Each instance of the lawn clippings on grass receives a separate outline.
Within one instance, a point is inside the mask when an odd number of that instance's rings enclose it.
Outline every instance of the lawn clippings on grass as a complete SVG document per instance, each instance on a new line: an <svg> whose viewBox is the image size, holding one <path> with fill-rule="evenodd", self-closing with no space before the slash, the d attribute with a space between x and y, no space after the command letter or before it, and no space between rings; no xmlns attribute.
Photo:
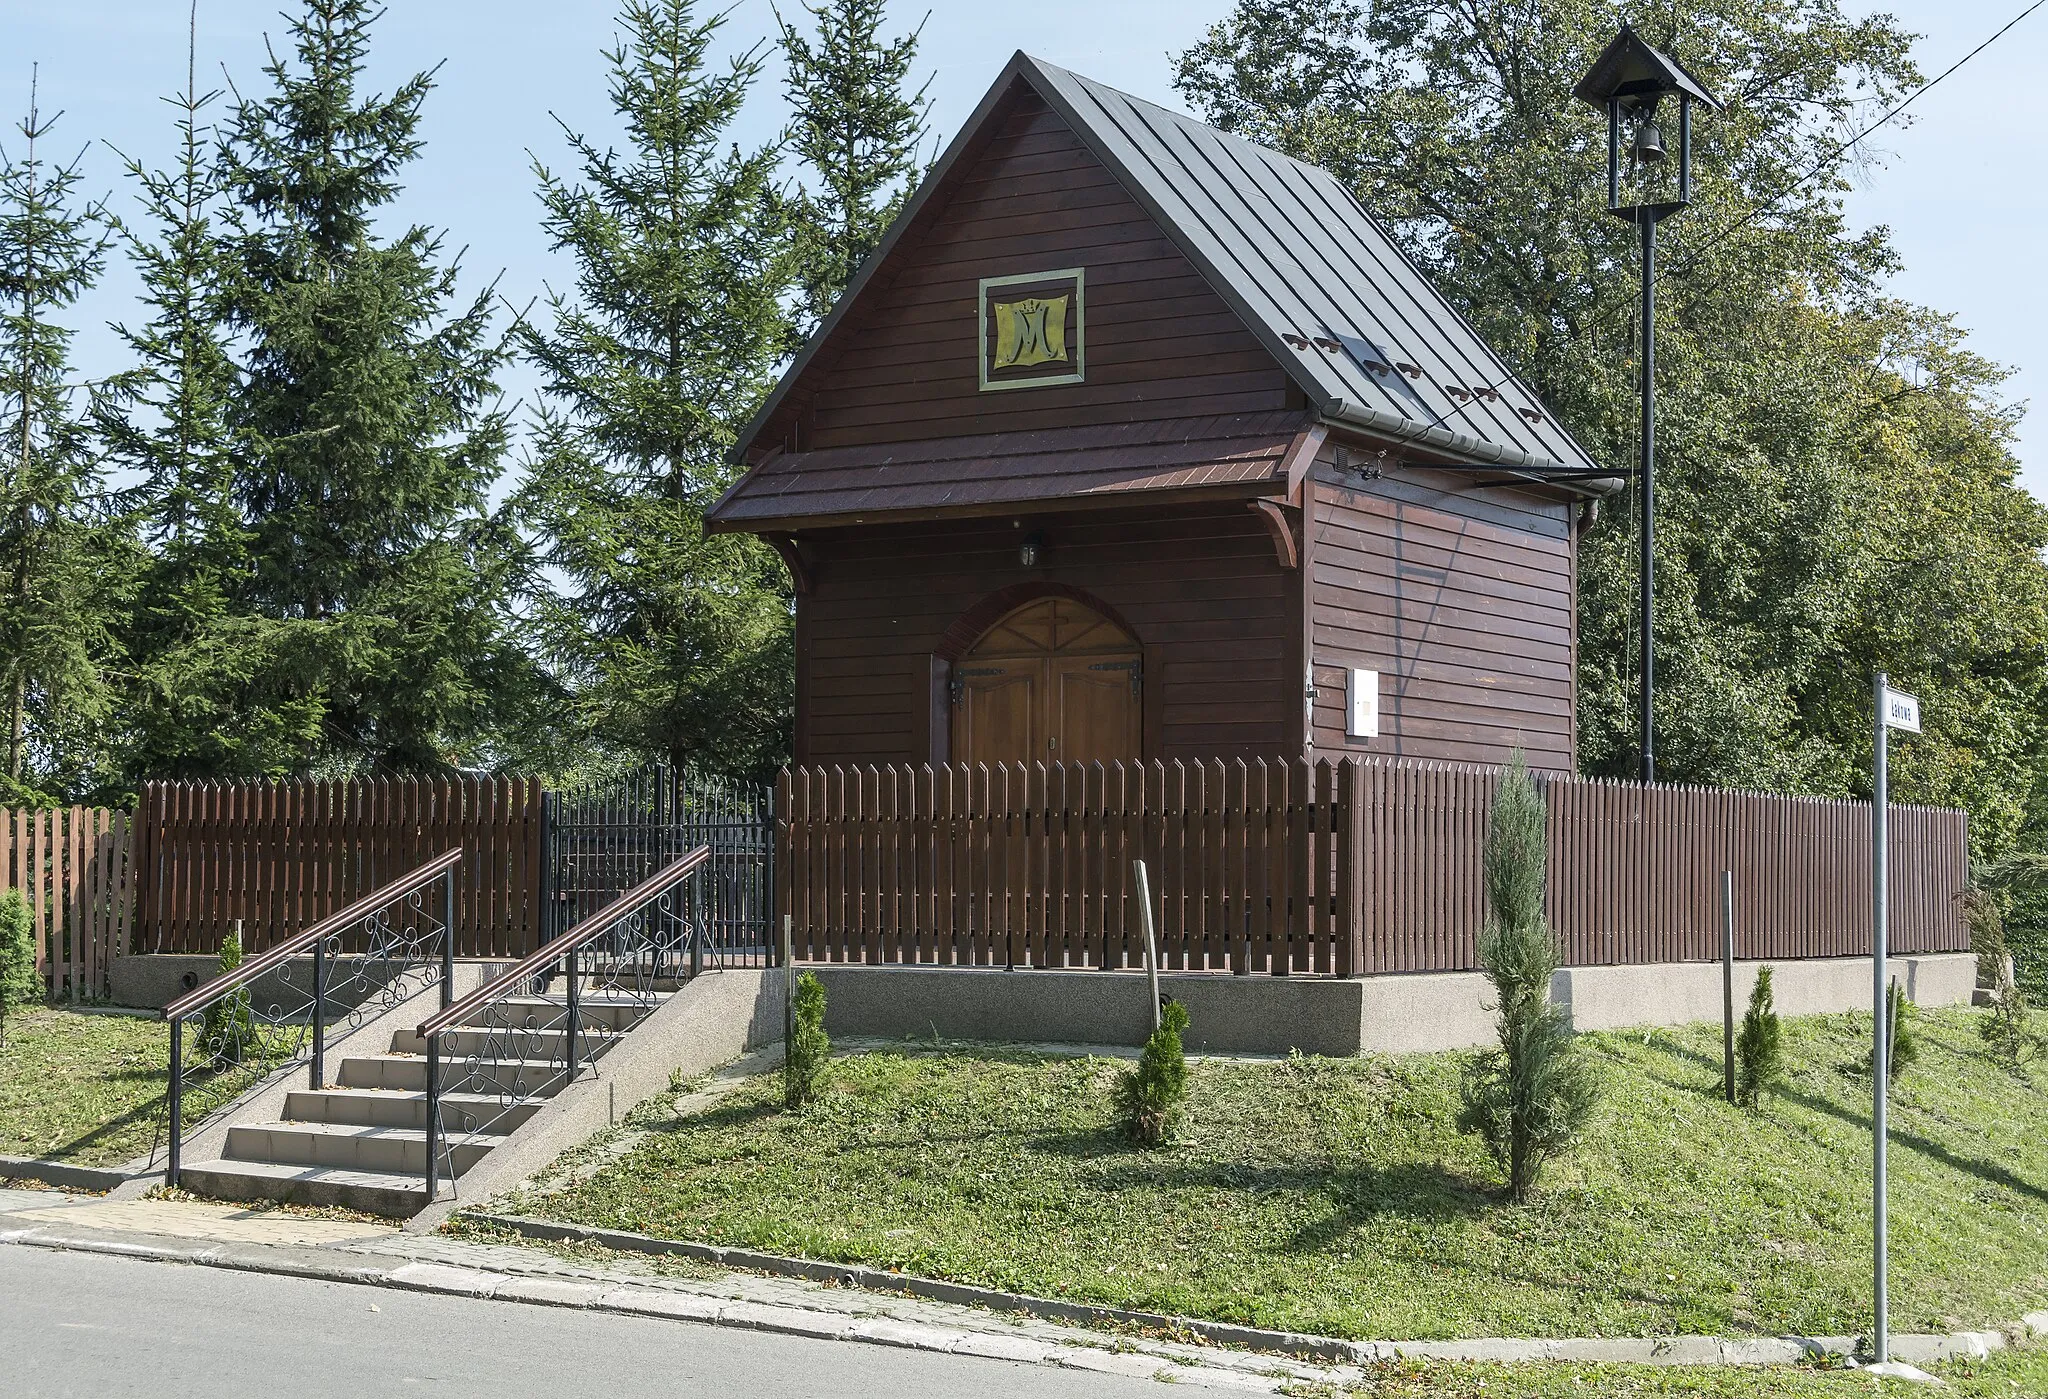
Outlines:
<svg viewBox="0 0 2048 1399"><path fill-rule="evenodd" d="M1117 1132L1111 1103L1120 1063L1010 1051L908 1046L834 1059L821 1101L796 1115L780 1110L774 1078L749 1082L698 1116L640 1116L637 1141L589 1176L502 1202L504 1210L606 1228L885 1268L1041 1296L1351 1338L1857 1334L1868 1327L1868 1083L1856 1063L1870 1018L1844 1014L1786 1021L1788 1084L1760 1116L1720 1101L1719 1026L1588 1035L1607 1098L1583 1144L1559 1163L1533 1204L1508 1207L1481 1146L1454 1129L1465 1054L1195 1064L1185 1131L1167 1149L1136 1151ZM1988 1057L1969 1010L1925 1014L1922 1061L1895 1099L1892 1183L1894 1330L1943 1332L2005 1323L2048 1302L2048 1075L2038 1064L2016 1078Z"/></svg>

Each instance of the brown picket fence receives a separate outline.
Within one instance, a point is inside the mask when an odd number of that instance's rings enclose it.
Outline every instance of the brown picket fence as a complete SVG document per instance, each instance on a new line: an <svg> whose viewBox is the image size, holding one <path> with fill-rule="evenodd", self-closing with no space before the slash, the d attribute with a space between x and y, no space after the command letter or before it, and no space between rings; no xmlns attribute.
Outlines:
<svg viewBox="0 0 2048 1399"><path fill-rule="evenodd" d="M456 951L465 956L520 955L541 944L544 889L542 794L539 779L467 775L456 777L254 783L158 782L144 784L135 821L137 903L134 948L146 952L213 953L234 921L242 923L245 951L256 951L319 920L453 847L466 852L456 878Z"/></svg>
<svg viewBox="0 0 2048 1399"><path fill-rule="evenodd" d="M126 952L133 911L129 853L131 819L127 813L90 806L53 809L0 809L0 886L20 891L30 911L37 970L52 994L73 1001L105 994L112 958Z"/></svg>
<svg viewBox="0 0 2048 1399"><path fill-rule="evenodd" d="M784 770L777 795L778 912L789 917L801 960L980 966L1128 968L1143 965L1144 945L1131 865L1147 862L1163 966L1174 970L1354 974L1471 969L1484 908L1480 856L1498 769L1340 758L1335 761L810 767ZM1548 776L1543 779L1550 837L1549 913L1570 964L1711 960L1720 956L1720 871L1733 871L1738 956L1783 959L1868 953L1870 931L1870 804L1864 802ZM1901 952L1967 949L1958 898L1967 878L1967 817L1956 809L1892 806L1891 947Z"/></svg>

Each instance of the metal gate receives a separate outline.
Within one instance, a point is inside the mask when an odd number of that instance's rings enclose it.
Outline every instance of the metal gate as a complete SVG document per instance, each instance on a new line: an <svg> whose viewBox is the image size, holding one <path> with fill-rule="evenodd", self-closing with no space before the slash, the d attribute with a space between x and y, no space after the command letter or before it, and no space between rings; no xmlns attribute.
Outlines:
<svg viewBox="0 0 2048 1399"><path fill-rule="evenodd" d="M690 850L704 844L712 849L711 863L687 886L688 955L692 963L713 966L755 966L769 964L773 899L773 791L766 786L685 773L657 764L615 780L545 795L543 813L551 939L570 929L583 918Z"/></svg>

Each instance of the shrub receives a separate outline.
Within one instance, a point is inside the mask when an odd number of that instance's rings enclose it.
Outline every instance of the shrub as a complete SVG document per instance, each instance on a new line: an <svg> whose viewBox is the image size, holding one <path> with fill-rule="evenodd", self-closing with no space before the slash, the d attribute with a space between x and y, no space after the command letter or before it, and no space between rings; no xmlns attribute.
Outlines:
<svg viewBox="0 0 2048 1399"><path fill-rule="evenodd" d="M33 1003L41 999L42 986L36 972L32 915L20 891L11 889L0 894L0 1043L4 1043L6 1016L13 1007Z"/></svg>
<svg viewBox="0 0 2048 1399"><path fill-rule="evenodd" d="M1169 999L1163 1005L1160 1026L1149 1035L1137 1066L1125 1074L1120 1085L1120 1109L1127 1135L1141 1146L1158 1146L1169 1140L1179 1125L1188 1077L1182 1038L1190 1019L1183 1004Z"/></svg>
<svg viewBox="0 0 2048 1399"><path fill-rule="evenodd" d="M2038 1044L2029 1024L2030 1004L2018 981L2006 933L2001 900L1994 892L1974 883L1962 895L1962 906L1978 958L1979 984L1989 989L1987 1013L1980 1023L1980 1032L1988 1047L2009 1069L2016 1071Z"/></svg>
<svg viewBox="0 0 2048 1399"><path fill-rule="evenodd" d="M795 987L793 1032L785 1050L783 1070L785 1107L798 1109L813 1101L817 1096L830 1051L830 1040L824 1027L826 996L822 983L809 971L798 975Z"/></svg>
<svg viewBox="0 0 2048 1399"><path fill-rule="evenodd" d="M1916 1029L1917 1009L1905 995L1901 984L1895 979L1890 985L1886 998L1887 1064L1888 1083L1897 1084L1918 1060L1918 1046Z"/></svg>
<svg viewBox="0 0 2048 1399"><path fill-rule="evenodd" d="M210 1005L204 1014L199 1033L199 1047L217 1071L241 1064L258 1048L258 1033L254 1022L248 988L244 986ZM223 938L217 962L217 973L224 975L239 967L243 960L240 932L237 924Z"/></svg>
<svg viewBox="0 0 2048 1399"><path fill-rule="evenodd" d="M1777 1085L1783 1075L1782 1023L1775 1009L1772 967L1760 966L1736 1040L1736 1077L1737 1101L1741 1106L1754 1110L1760 1107L1763 1095Z"/></svg>
<svg viewBox="0 0 2048 1399"><path fill-rule="evenodd" d="M1507 1178L1511 1198L1518 1204L1529 1199L1545 1163L1566 1148L1582 1129L1598 1099L1597 1083L1562 1010L1548 1000L1558 955L1542 909L1547 845L1543 799L1518 752L1501 783L1490 817L1482 859L1487 908L1478 950L1482 966L1496 992L1499 1047L1478 1059L1467 1076L1460 1126L1482 1136Z"/></svg>

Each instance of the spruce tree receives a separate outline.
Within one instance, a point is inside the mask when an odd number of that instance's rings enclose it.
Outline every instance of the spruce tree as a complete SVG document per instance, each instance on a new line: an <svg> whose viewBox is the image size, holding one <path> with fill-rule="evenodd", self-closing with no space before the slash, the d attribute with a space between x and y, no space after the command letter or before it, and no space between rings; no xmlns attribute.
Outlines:
<svg viewBox="0 0 2048 1399"><path fill-rule="evenodd" d="M84 794L105 782L104 730L112 693L106 675L116 658L114 629L130 559L109 502L68 361L72 330L58 319L96 281L107 248L100 206L78 207L79 160L52 166L41 149L58 117L40 113L32 88L29 112L16 128L23 140L17 151L0 151L0 692L6 748L1 780L8 802Z"/></svg>
<svg viewBox="0 0 2048 1399"><path fill-rule="evenodd" d="M1550 1001L1550 984L1557 965L1557 951L1543 906L1547 859L1545 802L1518 751L1495 796L1481 860L1487 908L1478 947L1479 960L1496 994L1498 1047L1472 1064L1460 1126L1481 1135L1503 1171L1514 1203L1526 1203L1547 1161L1569 1147L1597 1103L1598 1084L1562 1009Z"/></svg>
<svg viewBox="0 0 2048 1399"><path fill-rule="evenodd" d="M804 8L816 23L814 41L776 13L787 68L785 92L793 113L788 139L806 180L792 200L800 258L805 328L816 326L877 244L907 199L921 169L917 152L926 130L928 81L913 93L906 90L922 26L889 42L879 36L886 9L883 0L829 0Z"/></svg>
<svg viewBox="0 0 2048 1399"><path fill-rule="evenodd" d="M416 225L384 238L377 220L401 192L400 175L423 147L418 131L432 73L414 75L385 97L361 92L376 11L367 0L309 0L290 24L290 50L265 66L270 92L232 106L221 147L231 259L229 323L240 344L241 377L229 424L236 442L235 486L252 563L241 602L251 615L298 627L289 692L246 696L244 713L281 725L275 767L429 769L465 760L485 738L496 693L519 682L519 660L506 639L504 534L485 517L485 493L498 473L508 434L493 378L505 355L491 322L491 288L460 304L457 265L443 260L441 235Z"/></svg>
<svg viewBox="0 0 2048 1399"><path fill-rule="evenodd" d="M184 91L168 100L177 113L175 160L167 170L122 156L139 208L137 218L115 220L121 242L137 274L148 319L136 328L114 327L136 361L96 402L96 424L109 459L140 479L126 502L148 548L126 634L130 678L123 695L127 777L258 775L289 767L295 755L317 745L321 708L302 678L318 650L311 629L251 612L242 593L251 565L248 534L237 499L234 411L241 383L227 324L235 266L222 239L223 175L213 156L216 131L206 118L221 94L196 87L196 2Z"/></svg>
<svg viewBox="0 0 2048 1399"><path fill-rule="evenodd" d="M1782 1024L1775 1008L1772 966L1759 966L1737 1041L1737 1102L1752 1110L1759 1108L1764 1094L1774 1088L1783 1076Z"/></svg>
<svg viewBox="0 0 2048 1399"><path fill-rule="evenodd" d="M611 101L623 127L623 146L564 130L579 171L572 182L535 160L547 234L576 265L574 292L549 297L545 325L525 324L522 343L547 385L519 507L564 588L544 601L540 616L550 658L575 698L581 728L606 746L631 755L744 773L765 772L786 755L791 706L790 607L779 560L751 537L703 535L703 512L735 475L725 456L767 391L792 339L785 303L795 278L788 217L775 183L778 149L729 146L728 132L763 64L757 48L718 68L708 58L724 16L699 19L690 0L630 0L618 18L624 36L608 53Z"/></svg>

